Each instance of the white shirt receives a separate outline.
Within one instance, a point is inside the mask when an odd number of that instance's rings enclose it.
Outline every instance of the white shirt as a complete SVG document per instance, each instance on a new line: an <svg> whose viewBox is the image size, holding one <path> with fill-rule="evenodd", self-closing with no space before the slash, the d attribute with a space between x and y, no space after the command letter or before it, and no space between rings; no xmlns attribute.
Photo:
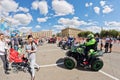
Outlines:
<svg viewBox="0 0 120 80"><path fill-rule="evenodd" d="M33 45L33 49L37 50L37 48L35 44L36 43L33 43L31 47L31 44L27 44L25 47L26 50L31 50L31 48ZM30 54L32 53L28 53L28 58L31 59L35 59L35 53Z"/></svg>
<svg viewBox="0 0 120 80"><path fill-rule="evenodd" d="M5 55L5 49L8 49L7 45L5 41L1 41L0 39L0 55Z"/></svg>
<svg viewBox="0 0 120 80"><path fill-rule="evenodd" d="M109 43L110 38L106 38L106 43Z"/></svg>

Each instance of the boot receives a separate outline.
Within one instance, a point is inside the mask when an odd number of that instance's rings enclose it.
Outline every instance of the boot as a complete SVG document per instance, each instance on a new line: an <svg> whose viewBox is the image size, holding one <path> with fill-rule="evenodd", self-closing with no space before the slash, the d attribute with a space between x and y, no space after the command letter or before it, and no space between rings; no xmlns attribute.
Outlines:
<svg viewBox="0 0 120 80"><path fill-rule="evenodd" d="M35 80L35 77L32 77L31 80Z"/></svg>
<svg viewBox="0 0 120 80"><path fill-rule="evenodd" d="M5 71L5 74L8 74L6 75L11 74L7 71Z"/></svg>

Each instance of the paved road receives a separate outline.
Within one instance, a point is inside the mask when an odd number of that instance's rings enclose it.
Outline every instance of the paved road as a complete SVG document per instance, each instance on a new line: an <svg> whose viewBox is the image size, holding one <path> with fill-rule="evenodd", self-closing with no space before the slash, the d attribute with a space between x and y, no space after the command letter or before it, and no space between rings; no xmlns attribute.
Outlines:
<svg viewBox="0 0 120 80"><path fill-rule="evenodd" d="M65 69L63 64L61 63L63 63L63 59L65 56L65 51L61 49L55 44L45 44L45 45L38 47L38 51L36 55L37 55L37 62L40 66L41 64L41 68L39 72L36 72L36 77L35 75L36 79L34 80L120 80L120 66L119 68L120 62L119 63L120 59L120 54L118 53L112 53L104 54L104 56L102 58L104 62L104 66L102 70L98 72L94 72L87 70L85 70L81 68L70 70ZM13 73L11 70L10 75L5 75L3 72L2 67L0 67L0 76L1 74L0 80L30 80L30 74L28 73L21 72L17 73ZM57 67L56 63L59 64Z"/></svg>

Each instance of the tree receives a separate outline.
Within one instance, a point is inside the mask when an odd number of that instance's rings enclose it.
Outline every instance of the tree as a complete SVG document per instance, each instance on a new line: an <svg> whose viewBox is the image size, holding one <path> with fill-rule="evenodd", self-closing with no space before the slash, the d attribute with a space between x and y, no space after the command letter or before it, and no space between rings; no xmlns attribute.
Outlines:
<svg viewBox="0 0 120 80"><path fill-rule="evenodd" d="M102 37L105 37L109 34L107 30L102 30L100 33L101 38Z"/></svg>
<svg viewBox="0 0 120 80"><path fill-rule="evenodd" d="M63 35L61 33L57 33L56 35L57 37L61 37Z"/></svg>
<svg viewBox="0 0 120 80"><path fill-rule="evenodd" d="M111 36L112 37L117 37L119 34L119 32L115 30L103 30L100 32L100 36L103 37Z"/></svg>
<svg viewBox="0 0 120 80"><path fill-rule="evenodd" d="M53 34L52 37L55 37L55 34Z"/></svg>
<svg viewBox="0 0 120 80"><path fill-rule="evenodd" d="M118 36L119 32L115 30L109 30L109 36L116 37Z"/></svg>

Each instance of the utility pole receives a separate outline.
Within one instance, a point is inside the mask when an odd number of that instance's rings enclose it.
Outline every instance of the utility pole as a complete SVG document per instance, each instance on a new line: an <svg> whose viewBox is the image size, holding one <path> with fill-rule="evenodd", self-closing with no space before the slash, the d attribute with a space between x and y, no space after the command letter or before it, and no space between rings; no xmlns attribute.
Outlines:
<svg viewBox="0 0 120 80"><path fill-rule="evenodd" d="M102 35L101 32L103 31L103 27L101 25L101 29L100 36L102 39Z"/></svg>

